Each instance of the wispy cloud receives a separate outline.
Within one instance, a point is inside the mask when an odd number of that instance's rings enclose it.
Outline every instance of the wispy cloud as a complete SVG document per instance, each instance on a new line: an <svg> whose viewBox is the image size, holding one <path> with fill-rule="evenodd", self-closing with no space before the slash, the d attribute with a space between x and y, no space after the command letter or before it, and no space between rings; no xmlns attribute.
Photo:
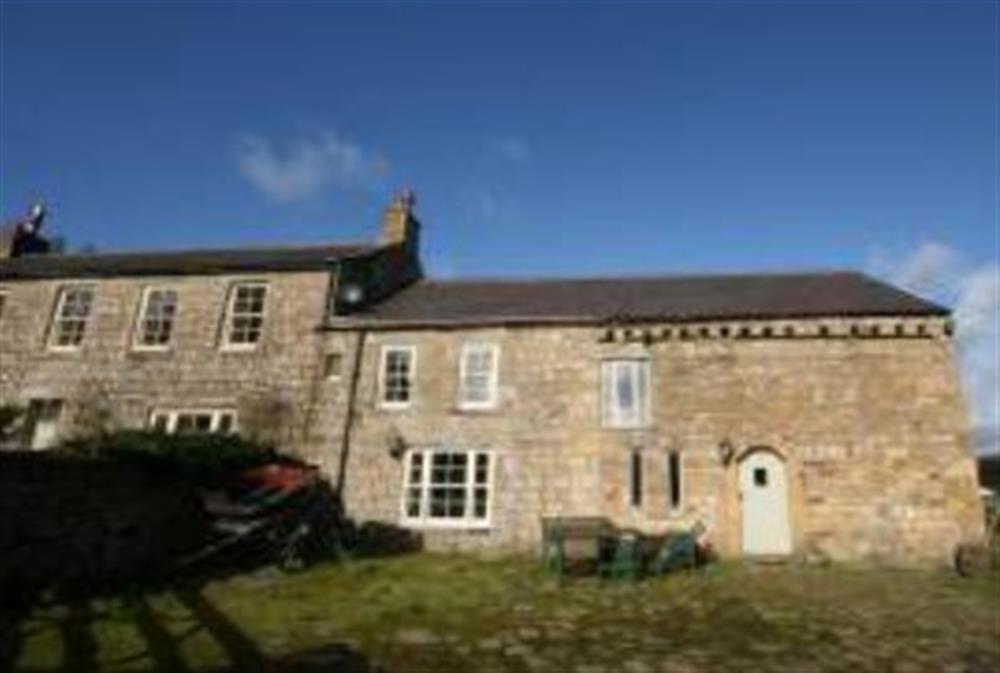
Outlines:
<svg viewBox="0 0 1000 673"><path fill-rule="evenodd" d="M497 136L487 139L486 144L487 153L513 163L525 163L531 159L532 153L528 145L523 139L512 136Z"/></svg>
<svg viewBox="0 0 1000 673"><path fill-rule="evenodd" d="M906 288L953 305L957 331L958 348L964 383L971 405L978 447L981 452L1000 452L1000 341L1000 263L996 260L980 265L972 265L952 248L938 242L925 242L903 258L893 261L882 255L874 255L869 265L873 271Z"/></svg>
<svg viewBox="0 0 1000 673"><path fill-rule="evenodd" d="M252 184L270 198L283 202L296 202L310 199L329 189L354 191L373 188L388 172L388 161L334 132L323 132L311 137L298 139L284 146L278 146L270 140L254 135L245 137L239 147L238 160L240 171Z"/></svg>

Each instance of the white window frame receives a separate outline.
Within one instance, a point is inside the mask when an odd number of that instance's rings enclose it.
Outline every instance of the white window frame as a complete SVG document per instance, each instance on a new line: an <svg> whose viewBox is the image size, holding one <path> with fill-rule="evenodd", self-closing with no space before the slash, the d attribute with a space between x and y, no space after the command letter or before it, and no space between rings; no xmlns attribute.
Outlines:
<svg viewBox="0 0 1000 673"><path fill-rule="evenodd" d="M271 291L268 281L247 280L235 282L230 286L226 304L225 317L223 324L222 347L224 351L252 351L257 349L261 343L264 336L264 332L267 322L268 308ZM253 342L235 342L231 341L233 330L233 322L235 318L235 306L240 288L246 287L264 287L264 296L260 316L261 325L258 340Z"/></svg>
<svg viewBox="0 0 1000 673"><path fill-rule="evenodd" d="M219 426L221 425L223 417L229 415L232 419L231 426L226 433L231 434L238 433L238 413L234 408L224 407L217 408L154 408L149 415L148 425L149 429L155 429L157 417L167 417L166 425L163 429L166 434L176 434L179 417L187 415L206 415L211 416L211 422L208 433L212 434L220 432Z"/></svg>
<svg viewBox="0 0 1000 673"><path fill-rule="evenodd" d="M166 286L149 286L144 288L134 330L132 346L134 350L145 351L165 351L170 349L173 345L175 329L180 305L179 293L175 288ZM174 312L171 317L169 338L165 344L144 344L146 321L146 314L148 310L150 295L154 292L172 292L175 296Z"/></svg>
<svg viewBox="0 0 1000 673"><path fill-rule="evenodd" d="M75 352L81 349L86 338L87 332L94 315L94 308L97 297L96 288L93 284L76 284L64 285L60 287L54 311L51 319L47 345L49 350L60 352ZM83 325L79 342L74 344L59 344L58 340L61 332L63 319L62 315L69 293L78 290L90 290L91 296L87 314L83 320Z"/></svg>
<svg viewBox="0 0 1000 673"><path fill-rule="evenodd" d="M684 510L686 490L685 483L685 465L684 451L672 451L667 452L666 471L666 477L667 481L665 490L667 497L667 509L672 514L676 514ZM671 458L675 453L677 456L677 473L678 495L676 506L672 501L672 489L671 482L673 474Z"/></svg>
<svg viewBox="0 0 1000 673"><path fill-rule="evenodd" d="M474 410L493 409L498 405L498 396L500 348L497 344L478 342L464 343L460 356L459 379L459 408L465 410ZM467 383L469 359L473 354L489 353L491 360L491 368L487 375L487 399L481 401L477 400L469 400L467 396L469 391Z"/></svg>
<svg viewBox="0 0 1000 673"><path fill-rule="evenodd" d="M648 428L651 422L652 370L649 359L642 357L605 358L601 363L601 384L600 399L602 423L604 428L619 429ZM624 418L617 397L617 368L627 366L637 372L633 381L633 394L636 399L638 418ZM641 370L645 370L645 396L641 396Z"/></svg>
<svg viewBox="0 0 1000 673"><path fill-rule="evenodd" d="M27 437L28 448L33 451L41 451L50 449L59 445L65 406L65 401L60 398L38 398L29 400L27 407L29 423ZM45 435L39 435L40 426L46 428Z"/></svg>
<svg viewBox="0 0 1000 673"><path fill-rule="evenodd" d="M383 345L380 354L378 381L378 406L383 409L394 410L408 409L412 405L416 396L417 354L416 345ZM386 400L387 387L386 372L388 357L391 352L406 352L409 357L409 396L406 401L392 400Z"/></svg>
<svg viewBox="0 0 1000 673"><path fill-rule="evenodd" d="M493 504L495 493L495 478L497 458L496 452L489 450L473 450L435 447L407 451L403 465L403 485L400 506L401 523L405 526L415 528L460 529L464 530L489 529L492 525ZM467 454L466 466L467 472L464 486L466 511L462 518L439 518L430 516L430 493L434 485L430 480L434 456L438 454L455 454L458 453ZM475 499L475 488L483 486L475 482L476 463L480 456L487 456L486 499L486 512L483 518L474 517ZM410 516L407 508L410 491L415 487L420 489L420 515ZM411 482L413 456L419 453L422 457L421 483L417 486Z"/></svg>

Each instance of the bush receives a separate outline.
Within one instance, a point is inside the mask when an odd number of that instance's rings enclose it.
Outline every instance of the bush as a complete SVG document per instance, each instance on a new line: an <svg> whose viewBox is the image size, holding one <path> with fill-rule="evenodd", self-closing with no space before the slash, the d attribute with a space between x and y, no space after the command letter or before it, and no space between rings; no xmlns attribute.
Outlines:
<svg viewBox="0 0 1000 673"><path fill-rule="evenodd" d="M139 430L122 430L94 437L72 441L63 446L63 450L92 458L142 464L168 477L182 479L200 486L217 485L235 472L283 460L272 446L230 434L189 434L169 435L159 431Z"/></svg>

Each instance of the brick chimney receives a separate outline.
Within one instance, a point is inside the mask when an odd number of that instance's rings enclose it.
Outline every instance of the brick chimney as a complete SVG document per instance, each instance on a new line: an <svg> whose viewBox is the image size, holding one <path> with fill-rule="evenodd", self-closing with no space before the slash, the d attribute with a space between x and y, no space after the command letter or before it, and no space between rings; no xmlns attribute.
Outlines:
<svg viewBox="0 0 1000 673"><path fill-rule="evenodd" d="M401 245L406 248L409 253L415 256L418 252L419 242L420 223L412 213L416 202L416 194L411 190L404 190L396 196L386 208L383 214L379 242L382 246Z"/></svg>

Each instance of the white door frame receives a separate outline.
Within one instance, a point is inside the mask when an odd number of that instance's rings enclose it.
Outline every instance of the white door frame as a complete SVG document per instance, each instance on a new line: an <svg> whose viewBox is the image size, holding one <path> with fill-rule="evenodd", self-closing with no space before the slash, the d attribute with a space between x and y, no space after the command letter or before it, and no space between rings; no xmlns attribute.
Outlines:
<svg viewBox="0 0 1000 673"><path fill-rule="evenodd" d="M788 473L786 461L774 451L764 446L752 449L743 456L738 465L738 476L741 506L742 550L744 555L755 556L788 555L792 553L792 541L789 510Z"/></svg>

